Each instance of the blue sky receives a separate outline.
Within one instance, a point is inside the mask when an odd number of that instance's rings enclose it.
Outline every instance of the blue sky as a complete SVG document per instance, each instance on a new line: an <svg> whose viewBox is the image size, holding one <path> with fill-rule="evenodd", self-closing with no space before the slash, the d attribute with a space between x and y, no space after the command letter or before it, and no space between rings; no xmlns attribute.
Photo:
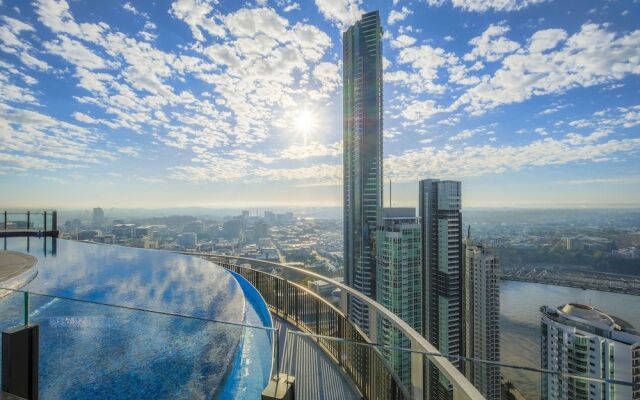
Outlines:
<svg viewBox="0 0 640 400"><path fill-rule="evenodd" d="M448 0L399 1L315 0L213 1L191 0L122 2L66 0L0 1L0 203L9 206L87 207L97 205L123 207L318 205L341 205L342 150L341 31L365 11L380 9L384 27L385 177L394 180L394 205L415 205L418 179L430 177L462 179L464 206L636 206L640 204L640 79L640 3L636 1Z"/></svg>

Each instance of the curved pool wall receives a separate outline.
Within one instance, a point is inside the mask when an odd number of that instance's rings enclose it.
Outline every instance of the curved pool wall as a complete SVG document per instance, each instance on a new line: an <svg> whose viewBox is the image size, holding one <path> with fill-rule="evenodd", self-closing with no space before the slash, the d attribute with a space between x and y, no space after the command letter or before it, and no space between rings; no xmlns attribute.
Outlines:
<svg viewBox="0 0 640 400"><path fill-rule="evenodd" d="M213 398L227 387L235 387L233 393L259 393L268 381L268 373L248 374L242 366L263 364L266 358L271 359L271 349L268 331L194 319L178 317L43 296L30 295L30 321L40 325L40 394L42 398L86 399L139 398L171 399L178 398ZM57 240L55 247L51 238L7 238L6 249L28 252L38 258L37 275L23 289L32 292L55 296L238 323L253 323L264 326L264 304L228 271L206 260L165 251L149 250ZM0 329L22 324L22 296L17 293L0 300Z"/></svg>
<svg viewBox="0 0 640 400"><path fill-rule="evenodd" d="M259 399L264 386L257 386L248 382L255 379L254 375L260 376L267 382L271 376L273 360L272 353L268 354L264 351L251 354L255 349L273 349L273 336L272 331L247 328L240 341L240 350L236 355L229 374L236 378L226 380L224 385L217 395L219 399ZM257 289L246 279L233 271L229 271L239 283L247 300L256 306L248 309L245 315L245 324L255 326L273 327L273 321L265 301Z"/></svg>

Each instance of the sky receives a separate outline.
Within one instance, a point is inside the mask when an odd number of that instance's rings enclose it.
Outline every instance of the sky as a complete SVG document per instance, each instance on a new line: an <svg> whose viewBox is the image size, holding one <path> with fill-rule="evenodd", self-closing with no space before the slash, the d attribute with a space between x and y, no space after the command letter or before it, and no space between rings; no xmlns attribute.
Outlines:
<svg viewBox="0 0 640 400"><path fill-rule="evenodd" d="M482 0L360 1L350 0L169 1L0 0L0 207L207 207L342 206L342 32L366 11L379 10L383 21L384 87L384 176L393 182L393 205L416 205L418 179L433 178L462 180L464 207L640 207L640 1ZM385 205L389 204L385 185Z"/></svg>

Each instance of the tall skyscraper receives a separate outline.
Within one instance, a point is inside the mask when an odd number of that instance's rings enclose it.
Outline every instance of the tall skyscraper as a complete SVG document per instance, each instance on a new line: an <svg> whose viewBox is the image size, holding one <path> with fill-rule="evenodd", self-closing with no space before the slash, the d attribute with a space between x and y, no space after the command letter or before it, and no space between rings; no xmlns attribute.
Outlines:
<svg viewBox="0 0 640 400"><path fill-rule="evenodd" d="M420 225L415 213L415 208L385 208L378 224L376 246L376 287L377 301L402 319L419 333L422 328L422 272L421 239ZM377 341L386 345L401 348L410 348L411 344L409 339L385 320L377 320L377 326L378 332ZM410 391L411 363L411 352L383 350L390 364L394 368L404 384Z"/></svg>
<svg viewBox="0 0 640 400"><path fill-rule="evenodd" d="M374 247L377 218L382 206L382 145L383 141L382 128L382 31L378 10L366 14L343 34L343 157L344 179L343 183L345 280L348 285L375 299L375 261ZM349 317L364 329L368 331L368 309L358 299L349 299Z"/></svg>
<svg viewBox="0 0 640 400"><path fill-rule="evenodd" d="M500 293L499 289L500 265L498 257L486 247L467 238L464 245L465 261L464 271L465 275L464 283L465 353L467 357L496 362L500 361ZM484 363L466 363L465 368L466 376L488 400L501 400L501 380L499 367Z"/></svg>
<svg viewBox="0 0 640 400"><path fill-rule="evenodd" d="M105 218L103 209L99 207L93 209L93 211L92 222L94 226L101 226L103 225L105 221L104 220Z"/></svg>
<svg viewBox="0 0 640 400"><path fill-rule="evenodd" d="M463 274L461 200L461 183L456 181L442 181L435 179L426 179L419 182L419 210L421 221L423 249L422 253L424 298L423 303L423 334L440 352L451 355L464 355L463 329ZM427 362L425 372L429 377L429 399L444 399L449 397L450 385L446 378ZM462 367L458 361L452 361L455 365Z"/></svg>
<svg viewBox="0 0 640 400"><path fill-rule="evenodd" d="M640 333L627 323L590 306L579 304L566 304L557 308L542 307L541 363L541 368L583 376L587 378L604 379L640 383ZM566 399L587 400L619 400L626 399L633 400L640 399L640 389L628 386L618 385L565 377L554 374L542 374L542 400Z"/></svg>

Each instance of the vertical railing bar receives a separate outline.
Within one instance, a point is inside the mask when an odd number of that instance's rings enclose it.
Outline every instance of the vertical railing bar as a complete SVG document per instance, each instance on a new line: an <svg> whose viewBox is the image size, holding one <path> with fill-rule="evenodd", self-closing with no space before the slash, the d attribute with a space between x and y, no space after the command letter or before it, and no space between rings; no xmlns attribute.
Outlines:
<svg viewBox="0 0 640 400"><path fill-rule="evenodd" d="M27 326L29 325L29 292L25 290L24 295L24 315L23 317L24 325Z"/></svg>

